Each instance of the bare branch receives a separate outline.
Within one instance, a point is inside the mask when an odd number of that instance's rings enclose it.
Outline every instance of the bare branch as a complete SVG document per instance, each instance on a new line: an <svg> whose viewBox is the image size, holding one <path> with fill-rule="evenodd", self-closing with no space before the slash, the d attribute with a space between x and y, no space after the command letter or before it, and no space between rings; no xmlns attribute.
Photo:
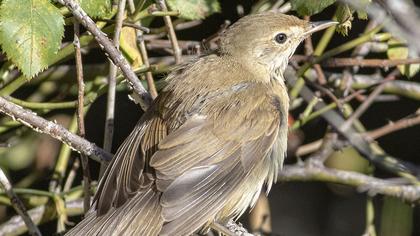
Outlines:
<svg viewBox="0 0 420 236"><path fill-rule="evenodd" d="M406 118L401 119L395 122L392 122L384 126L374 130L367 132L366 135L371 139L376 139L383 136L396 131L414 126L420 124L420 114L416 114L414 117Z"/></svg>
<svg viewBox="0 0 420 236"><path fill-rule="evenodd" d="M163 18L168 31L168 36L171 42L171 43L174 53L175 60L176 64L178 64L182 62L182 52L179 47L177 39L172 22L172 21L170 17L171 16L165 15ZM161 10L164 11L168 11L167 6L166 8L165 0L156 0L156 2Z"/></svg>
<svg viewBox="0 0 420 236"><path fill-rule="evenodd" d="M420 58L397 59L371 59L351 58L331 58L322 62L321 65L327 67L344 67L349 66L372 67L376 67L374 68L380 67L385 68L390 67L394 67L399 65L420 64Z"/></svg>
<svg viewBox="0 0 420 236"><path fill-rule="evenodd" d="M140 98L142 108L145 109L147 108L152 100L151 96L143 86L132 69L129 63L113 44L111 40L97 27L95 23L86 13L75 0L56 0L60 3L66 6L72 13L77 20L91 33L95 36L95 38L103 50L105 50L112 62L120 68L122 72L125 76L129 83L133 88Z"/></svg>
<svg viewBox="0 0 420 236"><path fill-rule="evenodd" d="M32 209L27 212L33 220L37 225L44 223L57 218L57 216L54 204L47 204ZM15 216L5 222L0 226L0 235L19 235L24 233L28 230L25 224L19 216ZM70 200L65 202L66 211L69 216L74 216L83 214L83 199L78 199L74 200Z"/></svg>
<svg viewBox="0 0 420 236"><path fill-rule="evenodd" d="M383 153L379 153L378 150L374 150L371 144L359 133L351 127L346 130L342 130L342 125L345 121L344 118L334 111L330 110L321 114L324 119L343 137L348 140L350 144L356 148L362 155L380 167L392 172L413 182L418 182L417 176L420 172L419 168L415 166L391 156ZM315 95L309 88L302 84L302 88L300 91L301 96L305 101L310 102ZM295 71L286 69L285 76L288 82L293 83L298 80ZM314 106L317 111L326 107L325 103L320 101Z"/></svg>
<svg viewBox="0 0 420 236"><path fill-rule="evenodd" d="M28 228L31 235L37 235L41 236L41 234L38 228L34 223L26 210L25 206L22 202L14 192L11 184L4 173L2 169L0 167L0 184L9 198L13 207L20 216L24 223Z"/></svg>
<svg viewBox="0 0 420 236"><path fill-rule="evenodd" d="M348 185L355 187L362 192L366 192L371 195L380 194L396 197L412 203L420 204L420 186L395 184L390 181L380 179L355 172L339 170L327 168L321 165L286 165L279 173L278 181L322 181Z"/></svg>
<svg viewBox="0 0 420 236"><path fill-rule="evenodd" d="M392 80L395 80L396 77L399 73L400 72L396 69L387 76L374 90L369 96L357 109L346 121L342 124L341 129L345 131L346 130L351 126L352 126L353 122L359 118L370 106L372 104L376 97L380 95L384 89L386 83Z"/></svg>
<svg viewBox="0 0 420 236"><path fill-rule="evenodd" d="M78 89L78 96L77 117L78 133L83 139L85 136L84 111L84 90L83 66L82 61L81 48L79 38L80 34L79 23L74 19L74 40L75 52L76 70ZM88 158L83 154L80 155L82 165L83 175L84 197L84 212L86 213L90 207L90 175L88 162Z"/></svg>
<svg viewBox="0 0 420 236"><path fill-rule="evenodd" d="M136 31L137 41L140 51L142 60L144 65L148 67L150 66L150 64L148 55L144 38L143 32L140 31ZM151 72L146 72L146 78L149 92L154 100L158 96L156 87L154 83L153 77ZM131 4L130 7L130 12L132 15L135 11L135 10ZM137 21L135 24L141 27L141 21Z"/></svg>
<svg viewBox="0 0 420 236"><path fill-rule="evenodd" d="M62 126L51 121L45 120L44 118L37 116L33 111L26 110L19 106L10 102L3 97L0 97L0 112L5 114L34 130L40 133L44 133L49 135L54 138L66 144L74 150L84 154L99 162L104 161L109 161L112 159L112 155L106 152L102 149L82 138L81 137L70 132Z"/></svg>

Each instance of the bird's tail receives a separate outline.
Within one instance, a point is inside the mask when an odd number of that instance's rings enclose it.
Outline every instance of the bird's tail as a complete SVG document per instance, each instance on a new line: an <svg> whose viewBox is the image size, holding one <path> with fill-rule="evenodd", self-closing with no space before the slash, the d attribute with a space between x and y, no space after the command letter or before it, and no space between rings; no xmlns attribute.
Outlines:
<svg viewBox="0 0 420 236"><path fill-rule="evenodd" d="M98 217L95 210L95 206L93 206L84 219L77 225L69 231L66 235L71 236L84 236L99 235L103 236L112 235L130 235L153 236L157 236L162 228L163 220L161 217L161 207L159 202L160 194L151 189L149 189L139 193L117 209L113 207L106 213Z"/></svg>

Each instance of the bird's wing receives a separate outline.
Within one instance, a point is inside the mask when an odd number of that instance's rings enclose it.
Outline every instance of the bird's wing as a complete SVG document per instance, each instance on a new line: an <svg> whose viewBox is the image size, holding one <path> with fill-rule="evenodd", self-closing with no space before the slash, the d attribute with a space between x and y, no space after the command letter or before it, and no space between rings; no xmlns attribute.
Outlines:
<svg viewBox="0 0 420 236"><path fill-rule="evenodd" d="M219 212L228 198L234 193L235 189L256 165L269 155L271 148L277 137L279 126L278 114L267 99L257 99L258 101L236 101L234 97L230 102L235 105L224 107L219 114L208 116L195 115L188 119L183 125L163 139L159 144L158 151L151 157L150 166L154 168L157 178L156 183L158 190L163 192L161 200L163 218L166 222L161 231L161 235L185 235L193 232L205 224ZM254 106L242 107L246 102L255 102ZM216 101L215 106L219 106ZM244 110L246 114L241 114Z"/></svg>
<svg viewBox="0 0 420 236"><path fill-rule="evenodd" d="M104 177L101 181L94 199L96 209L98 215L104 214L112 207L118 207L122 205L129 199L135 195L139 189L148 185L147 180L143 174L143 172L147 166L148 160L157 148L157 144L165 137L167 132L165 123L159 116L149 115L154 113L150 112L142 117L129 136L119 148L116 153L109 167L104 174Z"/></svg>

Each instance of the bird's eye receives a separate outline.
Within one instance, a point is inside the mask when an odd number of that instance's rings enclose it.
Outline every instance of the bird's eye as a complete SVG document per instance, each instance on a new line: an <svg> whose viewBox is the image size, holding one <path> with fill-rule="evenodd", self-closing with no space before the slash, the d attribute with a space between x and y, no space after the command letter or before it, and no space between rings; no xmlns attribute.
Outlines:
<svg viewBox="0 0 420 236"><path fill-rule="evenodd" d="M280 44L281 44L285 43L287 39L287 35L283 33L280 33L275 36L275 41Z"/></svg>

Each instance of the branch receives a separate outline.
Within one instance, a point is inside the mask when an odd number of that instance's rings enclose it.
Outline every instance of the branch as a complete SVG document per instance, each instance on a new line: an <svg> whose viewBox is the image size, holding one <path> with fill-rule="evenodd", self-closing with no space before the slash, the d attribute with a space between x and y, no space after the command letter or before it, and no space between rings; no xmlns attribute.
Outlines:
<svg viewBox="0 0 420 236"><path fill-rule="evenodd" d="M93 159L99 162L104 161L109 161L112 159L112 155L106 152L94 144L89 142L81 137L70 132L62 126L51 121L46 120L43 118L38 116L31 111L26 110L19 106L10 102L3 97L0 97L0 112L5 114L27 126L32 129L40 133L44 133L49 135L54 138L57 139L66 144L74 150L92 158Z"/></svg>
<svg viewBox="0 0 420 236"><path fill-rule="evenodd" d="M384 92L389 93L395 94L407 97L418 100L420 100L420 86L418 83L411 81L406 81L396 80L387 82L384 86ZM371 75L352 75L351 86L355 89L363 89L380 83L384 78L378 74ZM342 83L342 74L332 74L328 79L329 81L333 81L338 84Z"/></svg>
<svg viewBox="0 0 420 236"><path fill-rule="evenodd" d="M398 0L376 0L366 6L365 1L357 0L359 1L349 0L340 0L349 4L357 8L365 10L378 22L383 22L386 28L396 36L405 39L412 48L416 50L418 55L420 52L420 43L418 39L420 38L420 33L417 29L416 26L420 24L420 16L418 13L418 9L412 1Z"/></svg>
<svg viewBox="0 0 420 236"><path fill-rule="evenodd" d="M420 204L420 186L404 185L398 185L388 181L365 175L360 173L327 168L321 165L312 165L306 162L305 165L286 165L283 170L279 171L278 181L322 181L348 185L351 186L356 187L358 191L365 192L365 191L370 195L381 194L396 197L412 203Z"/></svg>
<svg viewBox="0 0 420 236"><path fill-rule="evenodd" d="M74 19L74 42L75 50L76 72L78 88L78 95L77 118L78 133L83 139L85 136L84 111L84 101L85 87L84 80L82 59L80 43L79 39L80 35L80 26L78 22ZM82 165L83 178L84 196L84 212L86 213L90 206L90 183L91 183L88 159L85 155L81 154L80 157Z"/></svg>
<svg viewBox="0 0 420 236"><path fill-rule="evenodd" d="M416 114L414 117L401 119L395 122L392 122L384 126L366 133L367 137L371 139L376 139L378 138L386 135L393 132L420 124L420 114Z"/></svg>
<svg viewBox="0 0 420 236"><path fill-rule="evenodd" d="M106 115L104 128L103 147L106 152L111 152L113 140L114 132L115 109L116 91L116 83L117 67L114 63L110 62L109 69L109 73L107 79L108 84L108 88L106 104ZM125 14L126 0L118 0L118 8L113 38L113 46L118 50L120 47L120 37L122 29L122 23L124 19ZM101 179L109 163L101 163L100 168L99 175L99 179Z"/></svg>
<svg viewBox="0 0 420 236"><path fill-rule="evenodd" d="M341 129L345 131L346 130L351 126L353 125L354 121L359 119L362 114L369 108L377 97L381 94L385 87L386 83L390 81L395 80L396 76L399 75L399 71L396 69L387 76L373 91L368 97L351 115L341 126Z"/></svg>
<svg viewBox="0 0 420 236"><path fill-rule="evenodd" d="M136 31L136 38L138 46L140 51L141 57L142 60L144 65L148 67L150 64L148 55L145 42L144 40L144 36L142 31ZM156 98L158 94L154 82L153 76L151 72L147 72L146 74L146 78L149 92L151 95L154 100ZM134 14L135 12L134 4L129 4L129 8L130 14ZM141 22L139 19L138 21L134 23L140 27L141 27Z"/></svg>
<svg viewBox="0 0 420 236"><path fill-rule="evenodd" d="M172 46L174 53L175 60L176 64L178 64L182 62L182 52L179 47L177 39L172 22L172 21L170 17L171 16L165 15L163 18L168 31L168 36ZM157 3L159 8L163 11L167 11L168 10L165 3L165 0L156 0L156 4Z"/></svg>
<svg viewBox="0 0 420 236"><path fill-rule="evenodd" d="M151 96L143 86L128 62L124 57L113 44L111 40L97 27L95 23L86 13L75 0L56 0L60 3L66 6L74 16L89 32L93 34L96 40L104 51L108 54L108 56L113 62L113 63L119 67L131 86L132 86L135 92L140 98L142 108L145 109L148 107L152 100Z"/></svg>
<svg viewBox="0 0 420 236"><path fill-rule="evenodd" d="M25 226L26 225L29 229L29 233L32 235L37 235L41 236L41 233L28 214L24 205L20 199L18 197L13 190L11 185L9 181L1 168L0 169L0 184L9 198L11 203L13 207L19 215L19 219L23 220ZM0 234L1 235L6 235L4 234Z"/></svg>
<svg viewBox="0 0 420 236"><path fill-rule="evenodd" d="M321 63L322 66L329 67L345 67L349 66L372 67L376 67L374 68L380 67L384 68L385 67L394 67L400 65L420 64L420 58L397 59L371 59L351 58L330 58Z"/></svg>
<svg viewBox="0 0 420 236"><path fill-rule="evenodd" d="M43 205L32 209L27 212L31 218L38 225L42 223L47 222L56 218L57 218L57 213L54 204L46 204L48 205ZM0 225L0 235L19 235L24 233L27 231L27 227L19 216L14 216L9 220ZM66 212L68 216L74 216L83 214L83 199L78 199L65 202Z"/></svg>
<svg viewBox="0 0 420 236"><path fill-rule="evenodd" d="M381 167L413 182L417 183L418 181L417 177L420 173L420 171L418 167L409 163L383 153L383 151L379 150L379 147L372 144L359 133L351 127L346 130L342 130L342 126L345 122L344 118L334 111L330 110L320 114L327 122L359 152L366 158ZM300 91L300 95L306 102L310 102L315 95L306 85L302 84ZM295 71L287 69L285 73L285 77L289 83L293 84L297 81L297 77ZM315 109L318 110L324 109L326 106L324 102L320 101L315 105Z"/></svg>

